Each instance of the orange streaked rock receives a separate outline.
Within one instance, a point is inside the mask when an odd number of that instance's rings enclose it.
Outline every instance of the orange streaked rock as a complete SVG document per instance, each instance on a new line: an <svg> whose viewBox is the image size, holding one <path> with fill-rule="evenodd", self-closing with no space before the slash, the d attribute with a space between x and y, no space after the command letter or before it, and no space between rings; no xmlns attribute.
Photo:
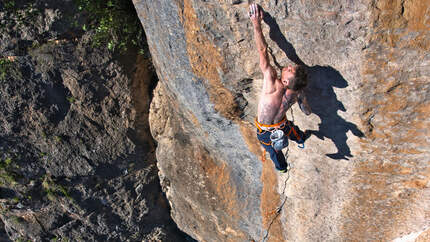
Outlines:
<svg viewBox="0 0 430 242"><path fill-rule="evenodd" d="M278 184L277 179L277 175L275 172L273 164L269 159L268 161L263 163L263 170L261 176L261 180L263 184L263 190L261 196L261 206L260 208L264 226L265 226L265 230L271 229L269 231L270 233L268 237L270 239L267 241L284 241L282 236L283 228L280 218L281 215L277 215L276 212L277 208L279 207L281 202L279 193L277 191Z"/></svg>
<svg viewBox="0 0 430 242"><path fill-rule="evenodd" d="M225 63L219 49L209 40L204 31L202 31L191 1L189 0L184 0L183 9L179 12L183 13L180 17L184 26L186 40L187 42L187 53L194 73L201 78L208 81L208 85L207 90L211 101L215 106L215 110L225 117L231 119L237 119L239 115L237 105L231 92L221 82L219 72L223 71Z"/></svg>

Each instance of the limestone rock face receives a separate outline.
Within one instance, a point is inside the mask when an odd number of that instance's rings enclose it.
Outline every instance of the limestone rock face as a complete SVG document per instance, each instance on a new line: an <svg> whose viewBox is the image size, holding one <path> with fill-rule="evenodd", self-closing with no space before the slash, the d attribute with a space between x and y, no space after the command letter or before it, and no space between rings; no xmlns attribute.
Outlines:
<svg viewBox="0 0 430 242"><path fill-rule="evenodd" d="M340 241L344 240L365 241L387 241L399 238L412 238L422 242L428 239L430 223L430 153L429 149L430 73L430 7L426 0L372 1L260 1L265 12L263 31L271 51L271 61L274 66L284 66L291 63L308 65L310 81L306 92L313 114L307 117L295 106L286 114L302 130L312 135L305 141L305 149L299 149L294 142L290 143L287 156L292 168L288 175L277 174L270 159L263 163L259 159L262 153L253 126L259 93L262 83L251 24L248 18L248 1L235 1L161 0L155 1L133 0L145 30L153 60L160 82L151 105L150 121L152 134L158 142L157 157L162 185L172 206L172 216L182 230L201 241Z"/></svg>

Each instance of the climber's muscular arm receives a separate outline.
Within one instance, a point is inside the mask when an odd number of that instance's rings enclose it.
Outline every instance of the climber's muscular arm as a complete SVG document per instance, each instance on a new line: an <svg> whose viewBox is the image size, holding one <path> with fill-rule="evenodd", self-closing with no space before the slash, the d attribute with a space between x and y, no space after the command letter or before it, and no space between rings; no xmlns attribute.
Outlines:
<svg viewBox="0 0 430 242"><path fill-rule="evenodd" d="M298 103L301 110L301 111L307 115L309 115L313 112L312 111L307 101L305 94L303 90L300 90L298 96Z"/></svg>
<svg viewBox="0 0 430 242"><path fill-rule="evenodd" d="M274 68L270 64L267 49L267 44L262 33L261 22L263 16L263 12L260 7L256 4L250 4L250 17L253 24L254 33L257 49L259 54L259 58L260 68L264 76L264 80L263 89L266 93L270 93L274 91L274 85L276 76Z"/></svg>

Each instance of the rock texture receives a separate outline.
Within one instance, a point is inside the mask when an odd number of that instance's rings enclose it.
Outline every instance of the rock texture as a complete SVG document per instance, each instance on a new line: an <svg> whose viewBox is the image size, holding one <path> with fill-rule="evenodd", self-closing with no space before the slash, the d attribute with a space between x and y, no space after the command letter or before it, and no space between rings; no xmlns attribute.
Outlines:
<svg viewBox="0 0 430 242"><path fill-rule="evenodd" d="M0 40L1 67L0 81L0 195L1 241L181 241L186 239L170 218L168 203L161 191L155 163L155 146L149 132L148 116L151 93L156 79L149 61L149 56L137 55L131 51L120 58L103 47L95 48L91 42L94 32L82 32L80 25L84 20L73 1L11 1L0 2L1 35Z"/></svg>
<svg viewBox="0 0 430 242"><path fill-rule="evenodd" d="M422 241L428 239L430 224L430 144L429 140L430 70L429 21L430 7L425 0L295 1L258 1L265 11L263 31L269 44L273 65L282 66L291 63L304 64L309 67L310 83L306 90L313 114L308 118L296 107L286 116L303 130L311 134L303 151L290 143L288 154L293 169L286 175L278 175L269 159L263 163L259 160L261 152L252 123L255 117L258 94L262 84L250 21L247 16L248 1L229 1L165 0L151 1L133 0L145 30L152 57L160 82L156 90L150 113L151 132L157 141L157 157L162 185L172 206L172 216L180 228L199 241L387 241L410 238Z"/></svg>

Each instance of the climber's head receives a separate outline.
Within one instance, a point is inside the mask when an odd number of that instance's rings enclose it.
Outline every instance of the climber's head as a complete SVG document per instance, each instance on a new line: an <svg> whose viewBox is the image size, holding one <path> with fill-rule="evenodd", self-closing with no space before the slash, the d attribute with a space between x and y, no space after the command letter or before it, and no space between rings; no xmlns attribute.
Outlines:
<svg viewBox="0 0 430 242"><path fill-rule="evenodd" d="M307 72L305 66L301 65L296 65L294 66L290 65L288 66L283 68L281 74L281 80L284 86L291 90L296 91L300 90L306 87L308 81L307 76Z"/></svg>

